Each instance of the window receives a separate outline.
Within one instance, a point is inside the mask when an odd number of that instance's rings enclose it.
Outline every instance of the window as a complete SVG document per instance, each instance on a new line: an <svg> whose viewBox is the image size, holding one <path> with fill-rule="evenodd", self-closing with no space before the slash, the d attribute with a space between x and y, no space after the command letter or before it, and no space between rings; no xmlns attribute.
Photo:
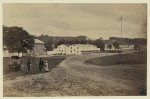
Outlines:
<svg viewBox="0 0 150 99"><path fill-rule="evenodd" d="M79 49L79 47L76 48Z"/></svg>
<svg viewBox="0 0 150 99"><path fill-rule="evenodd" d="M72 50L72 47L71 48Z"/></svg>

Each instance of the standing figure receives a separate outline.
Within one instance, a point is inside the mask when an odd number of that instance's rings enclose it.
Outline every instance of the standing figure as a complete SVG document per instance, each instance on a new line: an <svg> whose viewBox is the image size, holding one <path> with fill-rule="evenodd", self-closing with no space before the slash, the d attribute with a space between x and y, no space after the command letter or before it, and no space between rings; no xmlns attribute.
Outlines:
<svg viewBox="0 0 150 99"><path fill-rule="evenodd" d="M44 59L40 58L39 67L39 71L42 72L43 68L43 60Z"/></svg>
<svg viewBox="0 0 150 99"><path fill-rule="evenodd" d="M49 71L48 62L49 61L45 60L43 66L43 68L44 72L48 72Z"/></svg>
<svg viewBox="0 0 150 99"><path fill-rule="evenodd" d="M30 71L31 63L30 58L28 58L27 63L28 73Z"/></svg>

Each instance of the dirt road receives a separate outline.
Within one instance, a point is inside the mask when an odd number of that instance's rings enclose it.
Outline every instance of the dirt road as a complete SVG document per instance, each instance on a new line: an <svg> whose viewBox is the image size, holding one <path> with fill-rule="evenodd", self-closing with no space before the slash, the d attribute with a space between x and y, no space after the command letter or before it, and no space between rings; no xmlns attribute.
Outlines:
<svg viewBox="0 0 150 99"><path fill-rule="evenodd" d="M129 65L123 66L123 65L105 66L99 66L86 63L85 62L86 60L98 57L101 57L111 55L115 55L111 53L103 53L97 54L97 53L95 54L79 55L70 57L61 63L60 66L66 68L68 72L69 70L71 75L76 75L82 78L86 78L95 82L97 82L97 85L94 85L98 87L98 84L104 84L105 88L100 90L105 90L104 92L108 94L111 90L113 92L114 90L114 93L111 93L111 95L120 95L118 94L127 95L135 95L140 93L139 89L138 88L139 86L136 81L141 79L136 78L137 74L134 75L129 72L135 73L134 71L132 72L132 70L136 70L136 69L140 71L143 70L143 65L137 65L133 66ZM144 66L144 70L146 69ZM124 91L123 93L121 92ZM117 73L118 71L118 75ZM127 79L124 79L125 78ZM114 89L111 89L112 88Z"/></svg>
<svg viewBox="0 0 150 99"><path fill-rule="evenodd" d="M55 68L51 71L47 73L42 74L30 75L26 76L26 75L16 78L11 78L11 76L6 75L4 81L4 96L92 96L99 96L103 95L107 96L112 95L140 95L143 90L140 85L143 85L140 83L137 84L138 81L142 82L142 79L138 79L137 77L140 72L146 69L140 68L144 66L142 65L129 65L124 66L120 65L110 66L99 66L86 63L85 62L86 60L98 57L100 57L108 55L114 55L110 53L98 53L100 54L95 53L97 54L77 55L68 57L67 59L62 62Z"/></svg>

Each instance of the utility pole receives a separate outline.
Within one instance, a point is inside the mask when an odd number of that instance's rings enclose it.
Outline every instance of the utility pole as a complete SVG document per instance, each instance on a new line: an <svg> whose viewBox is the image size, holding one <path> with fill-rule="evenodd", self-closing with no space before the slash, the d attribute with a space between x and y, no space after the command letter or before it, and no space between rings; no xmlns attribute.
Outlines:
<svg viewBox="0 0 150 99"><path fill-rule="evenodd" d="M120 19L121 23L121 52L122 50L122 37L123 39L122 30L122 19L123 19L122 15Z"/></svg>
<svg viewBox="0 0 150 99"><path fill-rule="evenodd" d="M119 60L118 62L121 66L121 57L122 45L122 36L123 38L122 31L122 15L120 19L121 23L120 26L121 24L121 43L120 41L121 45L120 43L121 47L121 49L119 53L118 51L119 57L118 61ZM120 47L120 46L119 46L119 47Z"/></svg>

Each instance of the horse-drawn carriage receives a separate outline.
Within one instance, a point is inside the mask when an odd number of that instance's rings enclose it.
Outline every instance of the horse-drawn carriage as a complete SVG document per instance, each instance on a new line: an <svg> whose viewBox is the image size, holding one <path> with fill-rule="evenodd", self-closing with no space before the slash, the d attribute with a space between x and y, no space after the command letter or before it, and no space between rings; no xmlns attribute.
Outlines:
<svg viewBox="0 0 150 99"><path fill-rule="evenodd" d="M20 71L21 69L21 60L19 56L12 56L9 64L9 67L11 71Z"/></svg>

